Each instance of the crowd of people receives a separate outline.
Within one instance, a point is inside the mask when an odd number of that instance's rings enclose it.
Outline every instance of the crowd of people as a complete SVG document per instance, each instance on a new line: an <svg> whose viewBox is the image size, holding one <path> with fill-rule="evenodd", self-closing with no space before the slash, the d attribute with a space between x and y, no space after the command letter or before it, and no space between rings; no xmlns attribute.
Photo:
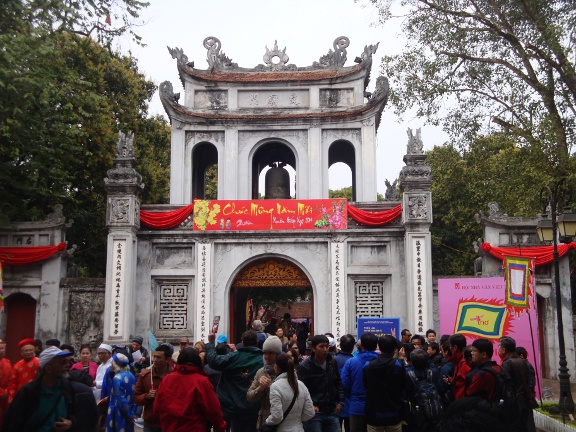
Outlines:
<svg viewBox="0 0 576 432"><path fill-rule="evenodd" d="M462 334L444 335L437 341L434 329L423 335L412 335L408 328L401 331L400 337L363 334L358 340L348 333L337 341L331 333L301 336L304 327L294 328L288 314L281 322L266 327L256 319L237 344L229 343L226 335L209 334L207 342L198 341L192 347L189 338L181 337L176 353L171 343L161 344L150 353L142 346L143 338L137 335L128 346L102 344L96 349L97 363L90 346L81 346L78 359L72 346L50 339L43 350L41 341L25 338L19 344L22 359L13 365L5 357L5 344L0 340L0 419L3 431L84 431L133 432L136 426L147 432L197 431L268 432L373 432L484 431L487 427L493 432L535 431L533 416L535 374L524 349L509 337L502 337L497 347L501 363L492 362L494 346L491 340L475 339L469 347Z"/></svg>

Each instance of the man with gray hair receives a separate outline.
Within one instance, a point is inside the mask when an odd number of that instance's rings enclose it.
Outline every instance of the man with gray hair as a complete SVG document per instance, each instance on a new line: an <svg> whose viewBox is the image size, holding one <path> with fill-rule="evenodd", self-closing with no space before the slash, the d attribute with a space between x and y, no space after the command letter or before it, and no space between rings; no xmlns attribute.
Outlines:
<svg viewBox="0 0 576 432"><path fill-rule="evenodd" d="M263 332L263 325L261 321L262 320L254 320L252 324L252 326L253 330L257 333L258 339L258 346L261 350L263 347L264 342L269 336L269 334Z"/></svg>
<svg viewBox="0 0 576 432"><path fill-rule="evenodd" d="M45 430L66 431L77 427L77 420L75 414L75 393L71 383L66 378L70 365L68 357L71 354L52 345L41 352L39 359L39 375L36 379L22 387L15 396L6 413L3 424L3 430L14 432L23 431L36 431Z"/></svg>

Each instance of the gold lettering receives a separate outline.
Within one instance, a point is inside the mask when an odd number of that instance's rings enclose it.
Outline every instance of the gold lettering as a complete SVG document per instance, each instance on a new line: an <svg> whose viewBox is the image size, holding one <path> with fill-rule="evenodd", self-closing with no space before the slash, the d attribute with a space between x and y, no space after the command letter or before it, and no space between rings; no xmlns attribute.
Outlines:
<svg viewBox="0 0 576 432"><path fill-rule="evenodd" d="M303 203L298 203L297 205L298 211L298 215L302 215L311 214L313 211L312 207Z"/></svg>
<svg viewBox="0 0 576 432"><path fill-rule="evenodd" d="M278 214L284 214L288 213L290 214L294 214L297 212L293 210L291 210L283 206L279 203L277 203L277 210Z"/></svg>
<svg viewBox="0 0 576 432"><path fill-rule="evenodd" d="M227 203L224 207L222 211L223 215L229 215L233 214L240 215L247 215L249 210L245 207L241 207L243 208L237 210L235 206L235 203Z"/></svg>
<svg viewBox="0 0 576 432"><path fill-rule="evenodd" d="M251 203L251 215L256 216L263 214L270 214L270 215L274 212L274 208L267 209L257 204L253 203Z"/></svg>

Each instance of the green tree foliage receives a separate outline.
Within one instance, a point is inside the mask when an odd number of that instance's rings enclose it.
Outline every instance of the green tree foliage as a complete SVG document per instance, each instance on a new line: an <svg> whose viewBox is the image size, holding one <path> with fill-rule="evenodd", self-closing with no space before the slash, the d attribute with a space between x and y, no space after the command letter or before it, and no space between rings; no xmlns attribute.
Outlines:
<svg viewBox="0 0 576 432"><path fill-rule="evenodd" d="M478 138L464 151L452 145L438 146L427 152L427 163L432 167L433 183L431 188L434 208L434 222L431 229L433 241L433 265L435 275L446 275L473 274L473 261L477 256L471 243L483 236L482 227L475 221L475 215L481 211L486 212L488 203L493 201L498 203L501 211L510 215L532 217L543 209L539 197L543 173L538 166L527 164L526 161L532 159L529 148L516 145L515 140L504 134L496 134Z"/></svg>
<svg viewBox="0 0 576 432"><path fill-rule="evenodd" d="M346 187L336 190L329 190L329 198L345 198L349 201L352 201L352 186L348 186L350 187Z"/></svg>
<svg viewBox="0 0 576 432"><path fill-rule="evenodd" d="M352 186L348 186L350 187L345 187L340 189L334 190L329 189L329 198L345 198L350 202L352 202ZM377 193L377 201L384 201L384 197L381 193Z"/></svg>
<svg viewBox="0 0 576 432"><path fill-rule="evenodd" d="M90 34L103 41L115 35L112 29L94 27L102 13L114 13L101 8L110 1L98 2L98 14L94 2L26 2L10 1L0 6L0 26L10 31L0 33L0 87L4 96L0 99L0 211L12 221L42 219L58 203L63 204L65 216L75 220L67 235L68 242L78 244L77 262L86 275L103 275L105 266L106 240L105 216L106 194L103 181L107 170L113 167L118 130L135 131L137 156L143 161L140 170L149 187L144 193L144 201L166 202L167 196L167 173L169 169L169 128L161 118L146 119L147 104L156 87L140 73L133 58L115 53L84 33ZM122 3L131 11L143 3L127 0ZM83 31L94 26L93 32Z"/></svg>
<svg viewBox="0 0 576 432"><path fill-rule="evenodd" d="M545 184L554 182L560 177L575 175L575 160L573 152L576 92L576 77L573 46L576 9L573 2L561 0L522 0L488 1L454 0L407 0L402 3L402 28L408 44L401 54L383 57L382 71L390 80L391 96L390 100L399 115L415 108L417 116L433 124L442 124L447 132L463 147L470 144L480 132L487 135L500 129L516 137L517 146L530 148L531 158L547 160L543 166ZM371 0L379 8L381 24L392 18L397 0Z"/></svg>
<svg viewBox="0 0 576 432"><path fill-rule="evenodd" d="M209 167L206 171L205 176L205 199L210 200L218 200L218 164L214 164Z"/></svg>

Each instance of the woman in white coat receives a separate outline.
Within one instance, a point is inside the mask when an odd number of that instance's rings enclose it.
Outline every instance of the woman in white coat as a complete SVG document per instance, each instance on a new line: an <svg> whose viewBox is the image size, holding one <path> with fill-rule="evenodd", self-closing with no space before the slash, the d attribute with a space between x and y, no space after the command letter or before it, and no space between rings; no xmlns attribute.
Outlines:
<svg viewBox="0 0 576 432"><path fill-rule="evenodd" d="M277 432L303 432L304 430L302 423L314 417L315 413L312 401L307 388L302 382L298 381L294 366L294 360L288 355L284 353L278 355L274 366L277 376L270 388L270 401L271 411L265 422L266 425L278 425ZM288 408L292 402L294 395L297 395L294 404L287 416L283 418L284 413Z"/></svg>

